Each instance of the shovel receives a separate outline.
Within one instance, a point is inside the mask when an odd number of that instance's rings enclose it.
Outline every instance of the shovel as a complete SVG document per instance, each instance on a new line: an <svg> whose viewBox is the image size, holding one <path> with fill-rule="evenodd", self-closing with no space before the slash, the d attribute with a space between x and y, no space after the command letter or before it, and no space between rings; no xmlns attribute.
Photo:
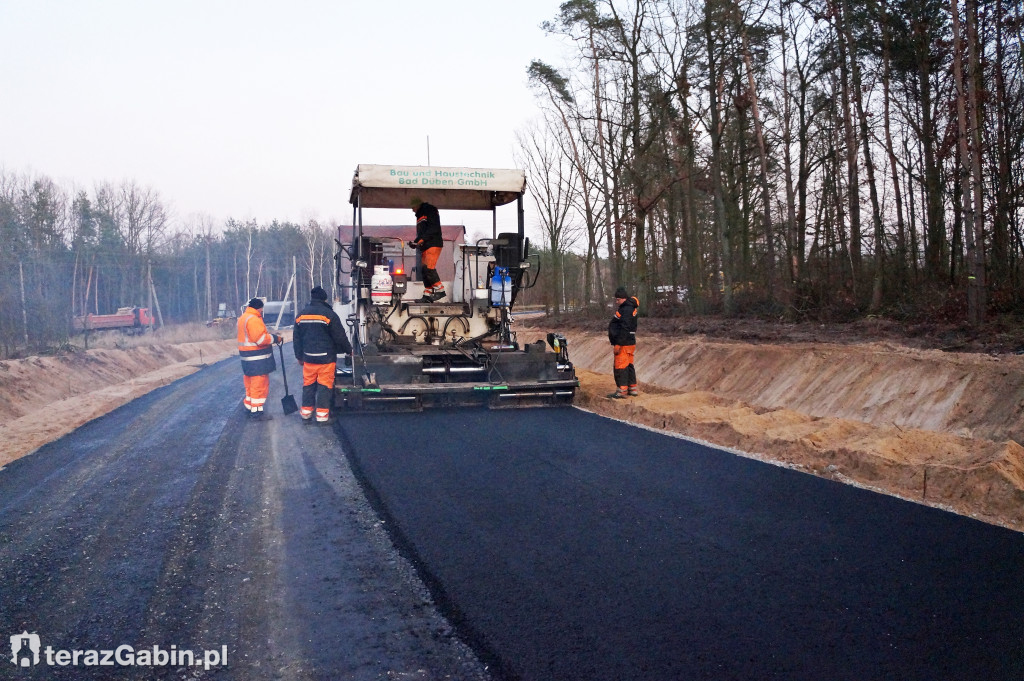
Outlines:
<svg viewBox="0 0 1024 681"><path fill-rule="evenodd" d="M285 370L285 362L283 352L283 344L279 344L278 346L281 358L282 377L284 381L286 395L281 400L281 402L284 414L287 415L294 413L299 410L299 408L294 397L289 392Z"/></svg>

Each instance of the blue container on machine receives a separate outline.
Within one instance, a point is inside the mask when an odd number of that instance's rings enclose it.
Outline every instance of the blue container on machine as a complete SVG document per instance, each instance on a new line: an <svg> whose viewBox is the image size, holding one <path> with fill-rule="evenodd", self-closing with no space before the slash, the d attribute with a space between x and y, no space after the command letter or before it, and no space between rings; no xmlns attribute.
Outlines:
<svg viewBox="0 0 1024 681"><path fill-rule="evenodd" d="M491 303L492 307L508 307L511 305L512 293L512 286L511 279L508 273L508 269L503 267L497 267L491 281Z"/></svg>

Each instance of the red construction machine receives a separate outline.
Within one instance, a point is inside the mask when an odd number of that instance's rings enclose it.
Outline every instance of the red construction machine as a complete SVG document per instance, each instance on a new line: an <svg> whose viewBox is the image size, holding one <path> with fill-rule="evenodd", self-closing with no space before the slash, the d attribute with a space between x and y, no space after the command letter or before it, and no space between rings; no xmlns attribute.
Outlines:
<svg viewBox="0 0 1024 681"><path fill-rule="evenodd" d="M74 317L72 327L75 332L118 329L127 334L142 334L155 321L148 308L133 307L119 307L116 313L100 315L96 314L87 314Z"/></svg>

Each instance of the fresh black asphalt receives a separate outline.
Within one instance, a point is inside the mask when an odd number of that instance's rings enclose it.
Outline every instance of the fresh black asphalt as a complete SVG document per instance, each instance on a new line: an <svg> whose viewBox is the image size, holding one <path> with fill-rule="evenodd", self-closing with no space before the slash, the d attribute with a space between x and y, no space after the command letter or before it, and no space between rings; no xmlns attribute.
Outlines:
<svg viewBox="0 0 1024 681"><path fill-rule="evenodd" d="M341 424L347 454L391 531L464 635L502 678L530 680L764 680L1018 680L1024 675L1024 535L945 512L756 461L572 409L491 412L469 411L352 417Z"/></svg>

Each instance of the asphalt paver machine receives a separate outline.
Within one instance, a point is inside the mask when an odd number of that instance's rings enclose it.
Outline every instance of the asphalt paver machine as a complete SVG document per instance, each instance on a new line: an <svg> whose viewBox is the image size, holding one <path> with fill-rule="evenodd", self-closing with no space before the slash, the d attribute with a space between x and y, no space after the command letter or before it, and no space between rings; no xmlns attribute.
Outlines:
<svg viewBox="0 0 1024 681"><path fill-rule="evenodd" d="M547 333L547 342L519 343L514 328L513 310L520 292L537 284L540 262L524 235L525 172L521 170L358 165L352 184L353 225L338 227L337 281L341 295L334 307L346 325L354 350L351 367L339 367L335 404L342 410L418 410L426 407L484 405L494 408L562 405L571 404L579 385L563 334ZM448 295L439 300L424 303L420 254L412 245L416 230L410 208L413 197L437 207L441 214L444 245L436 267ZM491 210L493 236L466 243L465 227L444 225L446 210ZM363 209L402 209L393 226L364 226ZM517 231L497 234L498 208L516 209Z"/></svg>

